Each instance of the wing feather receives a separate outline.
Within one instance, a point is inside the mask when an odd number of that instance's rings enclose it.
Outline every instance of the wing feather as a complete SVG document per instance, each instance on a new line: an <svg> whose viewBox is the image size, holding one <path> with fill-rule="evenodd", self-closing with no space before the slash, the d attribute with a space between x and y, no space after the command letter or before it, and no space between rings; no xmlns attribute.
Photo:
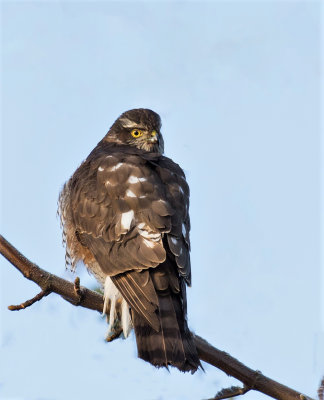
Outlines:
<svg viewBox="0 0 324 400"><path fill-rule="evenodd" d="M156 320L152 316L157 305L156 299L152 298L154 290L152 283L144 286L142 280L138 286L128 275L129 271L142 271L156 267L165 261L168 253L170 261L174 260L178 268L178 272L190 285L190 246L189 233L190 227L189 212L189 189L183 172L179 166L168 158L145 153L137 154L130 154L134 149L128 150L127 145L123 153L112 148L94 150L88 158L79 168L69 181L70 195L70 204L74 225L82 244L91 251L103 272L114 278L114 282L119 288L131 307L148 320L154 329L158 329ZM172 284L176 292L176 278ZM146 299L143 305L142 295ZM144 296L149 293L149 300Z"/></svg>
<svg viewBox="0 0 324 400"><path fill-rule="evenodd" d="M147 322L151 325L154 330L158 332L160 329L160 322L157 314L158 304L158 299L151 280L146 277L145 275L133 271L112 277L112 280L125 299L133 310L144 317ZM142 283L146 281L146 285ZM148 274L150 272L144 271Z"/></svg>

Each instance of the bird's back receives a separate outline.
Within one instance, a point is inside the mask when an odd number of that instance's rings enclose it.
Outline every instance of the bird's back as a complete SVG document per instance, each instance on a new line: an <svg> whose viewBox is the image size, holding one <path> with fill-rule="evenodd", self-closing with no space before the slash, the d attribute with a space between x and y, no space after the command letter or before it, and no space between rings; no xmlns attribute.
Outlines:
<svg viewBox="0 0 324 400"><path fill-rule="evenodd" d="M157 366L173 365L183 371L195 371L200 365L196 349L187 325L186 314L186 284L190 284L191 274L190 270L189 211L189 189L183 172L177 164L159 153L149 152L130 145L112 143L102 140L80 166L63 188L59 201L59 209L67 251L67 262L74 268L79 260L83 261L87 267L110 292L113 286L113 293L105 293L105 304L110 306L110 326L116 320L127 320L125 313L130 314L135 331L139 356ZM129 331L125 327L124 334Z"/></svg>

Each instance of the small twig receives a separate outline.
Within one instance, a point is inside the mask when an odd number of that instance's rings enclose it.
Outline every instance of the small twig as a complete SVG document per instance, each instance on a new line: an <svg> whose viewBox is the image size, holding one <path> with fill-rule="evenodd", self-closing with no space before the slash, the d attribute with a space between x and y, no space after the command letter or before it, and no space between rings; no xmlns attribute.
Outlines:
<svg viewBox="0 0 324 400"><path fill-rule="evenodd" d="M248 391L253 390L258 379L262 375L260 371L255 371L255 376L253 380L250 385L244 384L244 386L242 387L236 386L232 386L228 388L223 389L216 394L214 398L209 400L221 400L238 396L246 394Z"/></svg>
<svg viewBox="0 0 324 400"><path fill-rule="evenodd" d="M208 399L211 400L221 400L231 398L237 396L242 395L246 393L251 389L245 386L242 388L243 387L233 386L229 387L231 388L227 388L223 389L216 394L212 399Z"/></svg>
<svg viewBox="0 0 324 400"><path fill-rule="evenodd" d="M50 294L52 292L49 290L43 290L31 299L24 302L19 305L12 305L8 306L8 309L11 311L16 311L24 309L32 305L36 302L41 300L44 297Z"/></svg>

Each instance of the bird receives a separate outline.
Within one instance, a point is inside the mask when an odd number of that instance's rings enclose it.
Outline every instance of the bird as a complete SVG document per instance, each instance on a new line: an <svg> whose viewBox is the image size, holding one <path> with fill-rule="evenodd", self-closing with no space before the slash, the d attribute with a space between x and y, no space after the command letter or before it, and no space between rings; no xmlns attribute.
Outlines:
<svg viewBox="0 0 324 400"><path fill-rule="evenodd" d="M161 130L161 117L151 109L139 108L123 112L111 126L107 133L64 185L59 195L58 208L66 251L66 266L74 270L81 261L102 286L104 299L104 311L109 322L107 338L118 336L127 338L133 328L135 333L138 357L157 367L176 367L181 371L195 373L201 366L193 336L188 327L186 286L191 286L189 195L189 188L183 171L179 165L164 155L164 142Z"/></svg>

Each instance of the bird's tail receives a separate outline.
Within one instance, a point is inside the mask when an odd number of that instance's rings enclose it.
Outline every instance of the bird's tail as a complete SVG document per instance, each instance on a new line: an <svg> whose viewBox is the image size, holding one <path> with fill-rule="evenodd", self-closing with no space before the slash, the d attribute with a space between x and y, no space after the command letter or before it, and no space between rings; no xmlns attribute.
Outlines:
<svg viewBox="0 0 324 400"><path fill-rule="evenodd" d="M161 292L157 291L159 306L158 316L161 327L159 331L154 330L140 314L133 312L132 317L134 326L139 357L158 367L167 367L170 365L177 367L181 372L190 371L193 373L201 366L192 336L188 328L182 303L180 296L169 290Z"/></svg>

